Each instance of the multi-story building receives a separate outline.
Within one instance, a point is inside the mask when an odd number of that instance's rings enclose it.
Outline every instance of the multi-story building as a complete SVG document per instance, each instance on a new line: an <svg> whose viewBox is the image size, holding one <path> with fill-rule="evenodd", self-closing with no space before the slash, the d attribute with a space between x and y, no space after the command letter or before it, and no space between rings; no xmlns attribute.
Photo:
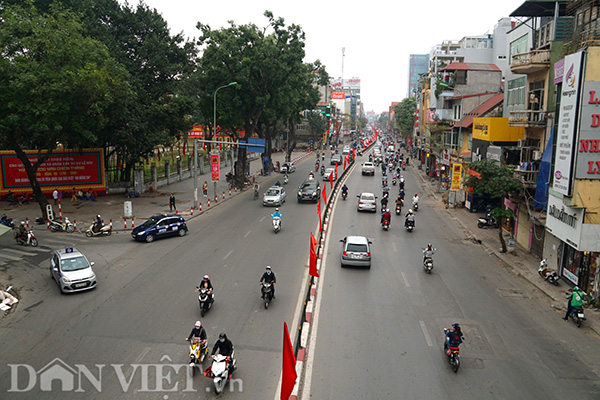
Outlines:
<svg viewBox="0 0 600 400"><path fill-rule="evenodd" d="M429 68L429 54L410 54L409 57L408 89L407 97L415 97L418 92L419 81L419 77L423 74L427 73Z"/></svg>

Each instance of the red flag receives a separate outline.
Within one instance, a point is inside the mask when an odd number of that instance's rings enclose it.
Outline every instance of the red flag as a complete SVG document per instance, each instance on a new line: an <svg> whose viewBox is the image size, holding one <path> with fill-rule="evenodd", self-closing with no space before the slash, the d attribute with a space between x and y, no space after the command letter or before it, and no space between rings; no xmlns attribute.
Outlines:
<svg viewBox="0 0 600 400"><path fill-rule="evenodd" d="M319 198L317 205L318 216L319 220L319 230L320 232L322 228L321 215L321 211L320 206L321 198Z"/></svg>
<svg viewBox="0 0 600 400"><path fill-rule="evenodd" d="M323 188L322 196L323 196L324 203L326 204L327 202L326 185L324 185Z"/></svg>
<svg viewBox="0 0 600 400"><path fill-rule="evenodd" d="M183 155L186 155L186 143L184 140L183 145Z"/></svg>
<svg viewBox="0 0 600 400"><path fill-rule="evenodd" d="M312 234L311 232L310 243L311 241L310 246L309 269L309 274L314 277L319 277L319 274L317 268L317 257L315 248L316 240Z"/></svg>
<svg viewBox="0 0 600 400"><path fill-rule="evenodd" d="M329 178L330 186L332 189L333 185L333 173L330 173ZM337 163L336 166L337 168ZM325 185L324 186L325 188Z"/></svg>
<svg viewBox="0 0 600 400"><path fill-rule="evenodd" d="M335 170L336 178L337 180L337 176L338 172L337 171L338 165L336 162L335 166Z"/></svg>
<svg viewBox="0 0 600 400"><path fill-rule="evenodd" d="M297 378L296 367L296 361L291 341L289 335L287 325L284 321L283 344L282 371L281 395L280 400L288 400L293 390Z"/></svg>
<svg viewBox="0 0 600 400"><path fill-rule="evenodd" d="M344 157L344 166L343 167L345 171L347 161L347 157L348 156Z"/></svg>

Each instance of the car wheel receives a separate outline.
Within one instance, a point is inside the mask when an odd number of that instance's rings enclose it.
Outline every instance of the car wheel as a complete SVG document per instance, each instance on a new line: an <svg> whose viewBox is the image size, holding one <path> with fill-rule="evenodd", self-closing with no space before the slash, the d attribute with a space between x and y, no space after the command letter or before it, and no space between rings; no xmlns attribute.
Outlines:
<svg viewBox="0 0 600 400"><path fill-rule="evenodd" d="M146 236L145 241L148 243L150 243L154 241L154 235L150 234Z"/></svg>
<svg viewBox="0 0 600 400"><path fill-rule="evenodd" d="M185 229L179 229L178 234L181 237L185 236L187 232Z"/></svg>

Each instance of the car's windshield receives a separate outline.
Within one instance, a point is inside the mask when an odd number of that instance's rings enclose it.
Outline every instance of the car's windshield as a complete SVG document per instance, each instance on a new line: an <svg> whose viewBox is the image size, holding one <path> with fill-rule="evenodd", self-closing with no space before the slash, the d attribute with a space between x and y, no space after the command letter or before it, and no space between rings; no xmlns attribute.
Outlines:
<svg viewBox="0 0 600 400"><path fill-rule="evenodd" d="M141 226L141 227L148 228L156 224L159 220L159 218L151 217L151 218L144 222Z"/></svg>
<svg viewBox="0 0 600 400"><path fill-rule="evenodd" d="M358 244L348 243L347 247L347 251L354 252L367 252L367 246L363 244Z"/></svg>
<svg viewBox="0 0 600 400"><path fill-rule="evenodd" d="M316 185L313 183L303 183L300 188L301 190L305 190L316 189Z"/></svg>
<svg viewBox="0 0 600 400"><path fill-rule="evenodd" d="M277 196L279 193L279 191L275 189L269 189L266 193L267 196Z"/></svg>
<svg viewBox="0 0 600 400"><path fill-rule="evenodd" d="M373 195L362 194L361 196L361 200L375 200Z"/></svg>
<svg viewBox="0 0 600 400"><path fill-rule="evenodd" d="M69 271L74 271L84 269L89 267L87 260L82 256L78 256L80 257L75 257L61 260L61 270L66 272Z"/></svg>

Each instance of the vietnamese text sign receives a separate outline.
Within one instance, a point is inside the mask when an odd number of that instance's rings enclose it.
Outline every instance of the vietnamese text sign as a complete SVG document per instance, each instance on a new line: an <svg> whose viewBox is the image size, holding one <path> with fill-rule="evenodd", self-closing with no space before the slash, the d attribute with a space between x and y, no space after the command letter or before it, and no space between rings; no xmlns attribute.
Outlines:
<svg viewBox="0 0 600 400"><path fill-rule="evenodd" d="M564 71L561 92L561 99L554 173L553 186L553 190L563 195L570 196L572 187L571 181L573 173L573 162L575 139L575 135L577 123L578 100L580 91L582 57L583 59L583 51L565 56Z"/></svg>
<svg viewBox="0 0 600 400"><path fill-rule="evenodd" d="M36 176L43 192L50 192L56 189L70 190L74 187L87 189L91 188L97 191L105 192L104 158L102 149L85 149L81 151L75 150L64 150L54 152L37 170ZM31 185L23 164L13 151L0 151L0 165L2 172L2 177L0 181L0 194L8 193L9 190L28 193L32 192ZM29 160L33 165L38 159L38 151L25 151Z"/></svg>
<svg viewBox="0 0 600 400"><path fill-rule="evenodd" d="M583 94L580 118L580 129L577 147L577 158L575 172L576 179L600 179L600 81L587 81L583 83Z"/></svg>
<svg viewBox="0 0 600 400"><path fill-rule="evenodd" d="M342 100L346 99L345 98L345 92L343 91L333 91L331 94L331 99Z"/></svg>
<svg viewBox="0 0 600 400"><path fill-rule="evenodd" d="M219 180L219 155L217 154L212 154L210 155L211 175L211 181L214 182L218 182Z"/></svg>
<svg viewBox="0 0 600 400"><path fill-rule="evenodd" d="M452 173L451 189L452 191L456 191L460 190L461 179L462 175L462 164L454 164L452 168L453 168Z"/></svg>

